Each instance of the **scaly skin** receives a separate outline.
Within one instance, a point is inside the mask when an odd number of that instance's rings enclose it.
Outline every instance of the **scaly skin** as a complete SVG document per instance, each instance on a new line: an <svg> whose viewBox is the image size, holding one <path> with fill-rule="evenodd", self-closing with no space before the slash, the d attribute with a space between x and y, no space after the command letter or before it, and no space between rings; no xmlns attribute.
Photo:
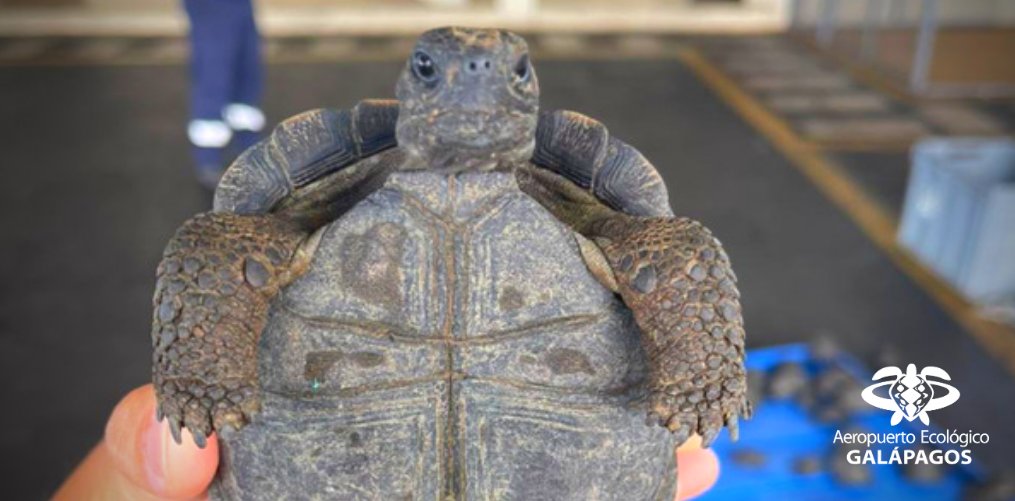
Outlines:
<svg viewBox="0 0 1015 501"><path fill-rule="evenodd" d="M739 416L750 417L750 407L746 397L746 379L744 365L744 331L736 279L727 256L717 239L701 223L685 218L641 218L619 215L594 225L588 236L598 241L614 272L622 299L631 310L642 334L641 339L649 364L649 414L674 433L681 444L693 433L701 434L705 446L712 442L724 425L728 426L732 437L737 438L737 420Z"/></svg>
<svg viewBox="0 0 1015 501"><path fill-rule="evenodd" d="M246 216L223 213L205 213L188 220L176 233L167 246L157 272L152 332L153 354L153 377L158 403L158 417L168 419L174 437L179 443L181 426L188 428L198 445L203 447L207 435L226 426L238 428L244 425L259 408L257 369L258 340L266 322L269 300L286 284L305 271L308 261L299 246L307 240L307 234L292 223L272 215Z"/></svg>

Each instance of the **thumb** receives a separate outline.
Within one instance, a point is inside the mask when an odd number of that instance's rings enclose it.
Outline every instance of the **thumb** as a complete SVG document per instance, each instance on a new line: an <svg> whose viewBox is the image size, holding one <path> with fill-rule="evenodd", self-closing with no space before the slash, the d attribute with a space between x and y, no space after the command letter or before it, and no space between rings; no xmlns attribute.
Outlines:
<svg viewBox="0 0 1015 501"><path fill-rule="evenodd" d="M115 408L106 426L105 438L89 455L54 496L54 500L73 499L186 499L203 495L212 479L218 465L218 444L214 437L210 437L205 449L199 449L185 430L182 444L176 444L170 435L167 423L156 421L154 391L150 384L131 391Z"/></svg>
<svg viewBox="0 0 1015 501"><path fill-rule="evenodd" d="M698 496L712 487L718 479L720 467L716 454L712 450L702 448L700 436L695 435L676 450L676 454L678 466L678 475L677 482L678 486L677 500L688 500Z"/></svg>

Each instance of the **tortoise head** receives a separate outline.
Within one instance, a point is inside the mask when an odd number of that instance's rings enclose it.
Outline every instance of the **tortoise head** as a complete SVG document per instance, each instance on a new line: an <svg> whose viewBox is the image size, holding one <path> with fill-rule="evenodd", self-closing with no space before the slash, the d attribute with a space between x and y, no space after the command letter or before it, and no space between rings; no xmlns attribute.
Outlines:
<svg viewBox="0 0 1015 501"><path fill-rule="evenodd" d="M519 36L503 30L458 28L452 27L429 30L419 38L397 84L396 92L400 105L396 134L398 145L419 158L414 167L452 170L486 170L514 165L531 157L537 120L539 90L525 40Z"/></svg>

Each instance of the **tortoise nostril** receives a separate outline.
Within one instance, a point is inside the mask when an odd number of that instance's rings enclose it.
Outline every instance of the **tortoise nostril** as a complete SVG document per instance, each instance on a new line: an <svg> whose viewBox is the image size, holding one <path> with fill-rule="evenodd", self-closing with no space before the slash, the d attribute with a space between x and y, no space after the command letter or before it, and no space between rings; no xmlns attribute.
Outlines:
<svg viewBox="0 0 1015 501"><path fill-rule="evenodd" d="M470 59L466 64L466 68L468 72L473 73L487 73L491 69L492 65L491 61L486 58L476 58L474 59Z"/></svg>

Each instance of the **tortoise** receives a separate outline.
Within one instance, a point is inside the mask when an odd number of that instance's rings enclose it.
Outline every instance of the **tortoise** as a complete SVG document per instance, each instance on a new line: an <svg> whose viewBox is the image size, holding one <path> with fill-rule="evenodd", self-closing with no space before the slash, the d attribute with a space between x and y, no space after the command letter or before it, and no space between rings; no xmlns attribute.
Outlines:
<svg viewBox="0 0 1015 501"><path fill-rule="evenodd" d="M184 426L200 447L216 431L223 454L212 497L275 499L673 499L675 485L673 448L698 433L707 446L725 425L736 438L738 417L749 417L744 366L744 332L735 275L718 240L701 223L672 215L664 182L650 162L592 118L570 111L538 111L538 82L523 38L504 30L440 28L421 35L396 85L397 100L365 100L348 110L320 109L289 118L232 164L216 189L213 211L187 220L169 242L157 271L152 337L158 419L167 419L178 443Z"/></svg>

